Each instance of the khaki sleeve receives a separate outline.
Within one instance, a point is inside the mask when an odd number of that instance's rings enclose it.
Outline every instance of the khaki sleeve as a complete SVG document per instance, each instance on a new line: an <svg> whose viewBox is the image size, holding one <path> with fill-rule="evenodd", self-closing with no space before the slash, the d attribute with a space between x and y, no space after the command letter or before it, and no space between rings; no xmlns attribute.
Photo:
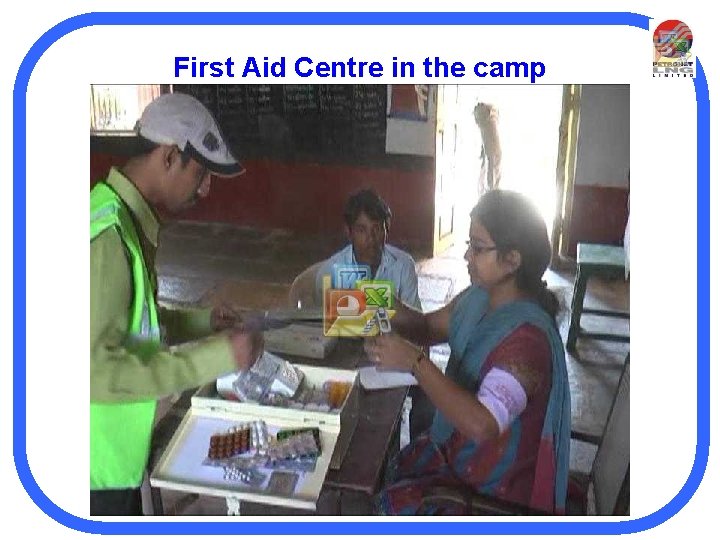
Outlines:
<svg viewBox="0 0 720 540"><path fill-rule="evenodd" d="M127 342L128 313L132 295L132 282L129 264L121 241L115 230L108 230L91 242L91 291L90 376L91 402L126 402L157 398L210 382L221 375L234 371L235 367L230 341L226 336L220 335L150 352L128 347Z"/></svg>
<svg viewBox="0 0 720 540"><path fill-rule="evenodd" d="M211 326L211 310L199 308L195 309L182 309L160 308L159 313L159 317L166 333L166 341L170 344L182 343L188 341L206 337L213 333Z"/></svg>

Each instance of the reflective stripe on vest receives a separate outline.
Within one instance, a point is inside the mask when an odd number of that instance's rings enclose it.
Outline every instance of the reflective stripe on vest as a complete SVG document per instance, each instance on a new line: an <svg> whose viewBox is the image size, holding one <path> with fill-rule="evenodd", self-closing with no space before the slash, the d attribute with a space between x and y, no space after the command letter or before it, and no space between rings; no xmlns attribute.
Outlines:
<svg viewBox="0 0 720 540"><path fill-rule="evenodd" d="M128 403L110 404L90 403L90 489L136 488L141 485L149 454L156 404L156 400ZM91 241L108 228L115 228L123 242L132 271L133 293L128 329L128 347L137 350L156 349L160 343L160 332L152 284L145 263L138 235L128 209L116 193L106 183L98 183L91 191L90 225Z"/></svg>

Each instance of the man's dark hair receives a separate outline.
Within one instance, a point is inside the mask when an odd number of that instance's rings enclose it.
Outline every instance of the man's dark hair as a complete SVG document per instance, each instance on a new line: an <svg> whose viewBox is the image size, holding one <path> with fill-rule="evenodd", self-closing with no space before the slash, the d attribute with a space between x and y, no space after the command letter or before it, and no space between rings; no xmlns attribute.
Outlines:
<svg viewBox="0 0 720 540"><path fill-rule="evenodd" d="M136 135L133 142L132 153L133 156L144 156L153 152L160 144L149 140L139 135ZM190 162L191 156L180 148L181 163L184 168Z"/></svg>
<svg viewBox="0 0 720 540"><path fill-rule="evenodd" d="M344 211L344 219L348 227L352 227L361 213L365 213L370 219L384 223L386 228L389 229L390 221L392 214L390 208L380 196L373 189L363 189L350 196L346 203Z"/></svg>

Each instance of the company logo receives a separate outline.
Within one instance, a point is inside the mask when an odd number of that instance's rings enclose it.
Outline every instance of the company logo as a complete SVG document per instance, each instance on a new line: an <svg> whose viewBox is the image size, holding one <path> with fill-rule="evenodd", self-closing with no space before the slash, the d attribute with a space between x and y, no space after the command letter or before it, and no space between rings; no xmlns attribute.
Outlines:
<svg viewBox="0 0 720 540"><path fill-rule="evenodd" d="M653 37L654 52L653 59L653 77L665 78L674 77L694 78L694 62L690 51L692 46L693 36L689 27L680 20L667 20L660 24L655 30Z"/></svg>
<svg viewBox="0 0 720 540"><path fill-rule="evenodd" d="M204 147L213 152L218 150L220 145L218 140L216 136L211 132L207 132L202 142Z"/></svg>
<svg viewBox="0 0 720 540"><path fill-rule="evenodd" d="M336 265L332 275L323 276L324 321L324 333L328 336L351 337L364 337L377 335L379 331L376 315L377 311L383 309L390 319L395 313L393 309L394 302L393 283L387 280L370 280L370 268L362 265ZM342 285L351 285L348 287L335 287L335 283ZM367 274L363 271L367 268Z"/></svg>

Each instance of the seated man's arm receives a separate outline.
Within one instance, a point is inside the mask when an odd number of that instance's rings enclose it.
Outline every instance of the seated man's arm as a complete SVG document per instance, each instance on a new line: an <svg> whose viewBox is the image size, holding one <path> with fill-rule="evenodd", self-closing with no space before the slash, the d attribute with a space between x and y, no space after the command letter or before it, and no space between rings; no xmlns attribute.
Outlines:
<svg viewBox="0 0 720 540"><path fill-rule="evenodd" d="M418 289L418 277L414 261L410 256L403 269L401 283L397 284L399 287L399 292L400 300L406 305L418 311L422 312L422 306L419 298Z"/></svg>

